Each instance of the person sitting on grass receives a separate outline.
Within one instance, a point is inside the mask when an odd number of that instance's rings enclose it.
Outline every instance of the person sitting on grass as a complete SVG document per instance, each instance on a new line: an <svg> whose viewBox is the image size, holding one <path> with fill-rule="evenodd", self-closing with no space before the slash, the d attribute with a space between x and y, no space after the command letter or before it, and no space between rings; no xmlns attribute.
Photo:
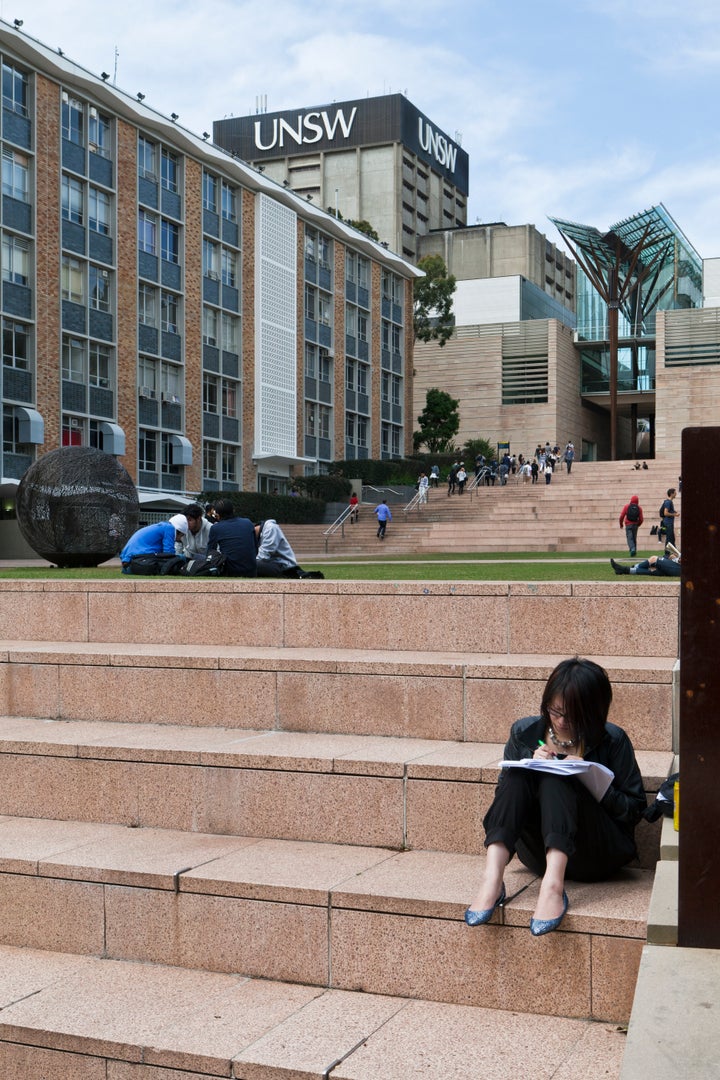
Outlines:
<svg viewBox="0 0 720 1080"><path fill-rule="evenodd" d="M651 556L647 559L642 560L631 567L625 566L611 558L610 562L616 574L621 575L631 574L643 576L670 577L681 577L681 566L680 553L673 545L669 544L666 547L667 556Z"/></svg>

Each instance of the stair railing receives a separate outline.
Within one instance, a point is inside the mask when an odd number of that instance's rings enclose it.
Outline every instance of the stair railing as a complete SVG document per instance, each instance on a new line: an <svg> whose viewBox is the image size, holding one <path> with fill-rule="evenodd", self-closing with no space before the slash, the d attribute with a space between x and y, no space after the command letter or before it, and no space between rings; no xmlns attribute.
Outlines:
<svg viewBox="0 0 720 1080"><path fill-rule="evenodd" d="M325 547L325 553L328 554L329 539L339 531L344 540L345 535L344 530L345 524L356 509L353 505L347 505L343 510L336 520L323 532Z"/></svg>

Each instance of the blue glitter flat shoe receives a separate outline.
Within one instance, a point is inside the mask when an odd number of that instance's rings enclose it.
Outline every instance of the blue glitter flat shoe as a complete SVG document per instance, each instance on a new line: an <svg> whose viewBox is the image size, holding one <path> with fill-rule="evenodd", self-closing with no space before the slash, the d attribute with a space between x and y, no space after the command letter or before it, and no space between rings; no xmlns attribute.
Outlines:
<svg viewBox="0 0 720 1080"><path fill-rule="evenodd" d="M530 924L530 929L533 936L541 936L551 932L557 929L567 911L569 904L567 894L563 890L563 909L561 913L557 918L544 920L532 918Z"/></svg>
<svg viewBox="0 0 720 1080"><path fill-rule="evenodd" d="M499 896L493 907L479 911L468 908L464 914L464 920L467 925L472 927L488 923L489 922L497 907L502 906L506 899L506 892L504 882Z"/></svg>

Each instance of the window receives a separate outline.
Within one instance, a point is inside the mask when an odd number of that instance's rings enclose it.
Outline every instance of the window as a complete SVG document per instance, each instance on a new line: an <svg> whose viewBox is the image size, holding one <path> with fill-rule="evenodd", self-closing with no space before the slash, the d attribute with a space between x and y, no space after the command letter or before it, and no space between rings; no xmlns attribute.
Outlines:
<svg viewBox="0 0 720 1080"><path fill-rule="evenodd" d="M213 480L218 480L218 443L203 442L203 473L205 478Z"/></svg>
<svg viewBox="0 0 720 1080"><path fill-rule="evenodd" d="M311 286L306 285L305 290L305 315L307 319L315 321L316 319L317 290Z"/></svg>
<svg viewBox="0 0 720 1080"><path fill-rule="evenodd" d="M89 348L89 385L105 389L110 388L111 368L111 351L108 346L97 343L91 342Z"/></svg>
<svg viewBox="0 0 720 1080"><path fill-rule="evenodd" d="M74 303L85 304L84 273L84 265L80 260L63 255L61 266L61 291L62 299Z"/></svg>
<svg viewBox="0 0 720 1080"><path fill-rule="evenodd" d="M163 147L161 155L161 186L174 193L178 193L178 174L179 170L178 159L176 155Z"/></svg>
<svg viewBox="0 0 720 1080"><path fill-rule="evenodd" d="M305 259L315 262L317 259L317 233L312 228L306 228L304 245L305 249Z"/></svg>
<svg viewBox="0 0 720 1080"><path fill-rule="evenodd" d="M346 254L345 266L346 270L346 281L352 283L357 282L357 256L354 252L348 251Z"/></svg>
<svg viewBox="0 0 720 1080"><path fill-rule="evenodd" d="M140 357L138 367L139 388L144 391L149 391L149 396L156 397L158 386L158 362L145 357Z"/></svg>
<svg viewBox="0 0 720 1080"><path fill-rule="evenodd" d="M232 287L236 287L236 258L235 253L225 248L222 248L221 257L221 277L223 284Z"/></svg>
<svg viewBox="0 0 720 1080"><path fill-rule="evenodd" d="M27 116L27 103L28 79L25 73L6 63L2 64L2 84L3 108L21 115Z"/></svg>
<svg viewBox="0 0 720 1080"><path fill-rule="evenodd" d="M238 341L239 337L238 326L238 319L234 316L222 312L221 319L222 349L227 352L236 354L239 352Z"/></svg>
<svg viewBox="0 0 720 1080"><path fill-rule="evenodd" d="M357 416L356 435L356 441L358 446L363 447L367 447L367 429L368 423L366 418L362 416Z"/></svg>
<svg viewBox="0 0 720 1080"><path fill-rule="evenodd" d="M219 414L219 378L204 373L203 378L203 411L208 413Z"/></svg>
<svg viewBox="0 0 720 1080"><path fill-rule="evenodd" d="M88 131L89 149L103 157L110 157L110 135L111 127L109 118L98 111L94 106L90 106Z"/></svg>
<svg viewBox="0 0 720 1080"><path fill-rule="evenodd" d="M173 445L168 435L161 434L161 473L168 475L180 475L181 467L173 464Z"/></svg>
<svg viewBox="0 0 720 1080"><path fill-rule="evenodd" d="M357 367L357 392L360 394L367 395L367 388L368 368L366 364L359 363Z"/></svg>
<svg viewBox="0 0 720 1080"><path fill-rule="evenodd" d="M393 374L391 382L392 401L393 405L401 405L401 380L399 376Z"/></svg>
<svg viewBox="0 0 720 1080"><path fill-rule="evenodd" d="M320 438L326 439L330 439L331 423L330 424L331 414L329 406L323 405L318 405L318 434Z"/></svg>
<svg viewBox="0 0 720 1080"><path fill-rule="evenodd" d="M358 311L357 318L357 335L359 340L362 341L367 342L368 324L368 317Z"/></svg>
<svg viewBox="0 0 720 1080"><path fill-rule="evenodd" d="M2 160L2 191L3 195L25 202L28 202L28 190L29 164L27 156L3 147Z"/></svg>
<svg viewBox="0 0 720 1080"><path fill-rule="evenodd" d="M83 340L76 338L64 336L62 342L62 380L85 384L85 344Z"/></svg>
<svg viewBox="0 0 720 1080"><path fill-rule="evenodd" d="M22 285L27 285L29 280L29 245L27 241L9 234L3 234L2 243L2 274L3 280Z"/></svg>
<svg viewBox="0 0 720 1080"><path fill-rule="evenodd" d="M83 184L75 178L63 173L61 198L62 202L62 215L63 219L82 225L83 221Z"/></svg>
<svg viewBox="0 0 720 1080"><path fill-rule="evenodd" d="M316 434L317 427L316 426L318 406L314 403L310 402L305 402L305 435L313 438Z"/></svg>
<svg viewBox="0 0 720 1080"><path fill-rule="evenodd" d="M221 403L222 415L232 418L237 418L237 385L235 382L223 379L221 388L222 394L222 401Z"/></svg>
<svg viewBox="0 0 720 1080"><path fill-rule="evenodd" d="M110 300L110 275L109 271L90 264L88 269L89 285L90 307L96 310L104 312L109 312L111 307Z"/></svg>
<svg viewBox="0 0 720 1080"><path fill-rule="evenodd" d="M384 402L389 402L390 398L390 376L388 372L384 371L383 370L381 378L381 400Z"/></svg>
<svg viewBox="0 0 720 1080"><path fill-rule="evenodd" d="M157 181L156 149L156 145L141 135L138 141L138 175L143 178L153 181Z"/></svg>
<svg viewBox="0 0 720 1080"><path fill-rule="evenodd" d="M354 361L350 360L346 360L346 389L354 391L355 387L355 370L356 366Z"/></svg>
<svg viewBox="0 0 720 1080"><path fill-rule="evenodd" d="M320 349L319 354L319 367L318 374L320 382L332 383L332 360L326 349Z"/></svg>
<svg viewBox="0 0 720 1080"><path fill-rule="evenodd" d="M360 288L368 289L369 285L369 261L365 258L361 256L357 256L357 283Z"/></svg>
<svg viewBox="0 0 720 1080"><path fill-rule="evenodd" d="M235 483L237 475L237 452L234 447L222 446L222 481Z"/></svg>
<svg viewBox="0 0 720 1080"><path fill-rule="evenodd" d="M346 305L345 332L347 336L354 337L356 336L357 324L357 309L350 305Z"/></svg>
<svg viewBox="0 0 720 1080"><path fill-rule="evenodd" d="M348 413L346 416L346 441L350 444L354 444L355 440L355 430L356 426L355 424L356 418L354 414Z"/></svg>
<svg viewBox="0 0 720 1080"><path fill-rule="evenodd" d="M62 138L79 145L84 145L84 107L82 102L70 96L67 92L62 93Z"/></svg>
<svg viewBox="0 0 720 1080"><path fill-rule="evenodd" d="M163 218L161 221L161 256L163 260L176 264L179 262L179 229L177 225Z"/></svg>
<svg viewBox="0 0 720 1080"><path fill-rule="evenodd" d="M181 366L167 363L162 363L161 368L161 391L164 399L176 403L180 403L183 384L183 370Z"/></svg>
<svg viewBox="0 0 720 1080"><path fill-rule="evenodd" d="M306 377L314 379L316 375L317 347L311 344L307 343L305 345L305 358L304 373Z"/></svg>
<svg viewBox="0 0 720 1080"><path fill-rule="evenodd" d="M236 197L235 190L223 180L221 188L221 207L222 217L230 221L236 221Z"/></svg>
<svg viewBox="0 0 720 1080"><path fill-rule="evenodd" d="M139 431L139 446L138 463L140 471L153 472L157 471L157 433L153 431L149 431L141 428Z"/></svg>
<svg viewBox="0 0 720 1080"><path fill-rule="evenodd" d="M219 280L219 250L218 245L204 238L203 243L203 275L214 280Z"/></svg>
<svg viewBox="0 0 720 1080"><path fill-rule="evenodd" d="M331 269L331 241L325 236L321 234L318 237L318 254L320 266L325 269Z"/></svg>
<svg viewBox="0 0 720 1080"><path fill-rule="evenodd" d="M165 292L161 292L161 329L166 332L176 334L178 333L178 306L179 300L176 294Z"/></svg>
<svg viewBox="0 0 720 1080"><path fill-rule="evenodd" d="M25 371L29 370L29 354L30 328L24 324L12 320L4 319L2 329L3 366Z"/></svg>
<svg viewBox="0 0 720 1080"><path fill-rule="evenodd" d="M218 345L217 332L218 313L216 309L205 306L203 309L203 343L215 347Z"/></svg>
<svg viewBox="0 0 720 1080"><path fill-rule="evenodd" d="M16 415L13 406L3 406L3 451L8 454L23 453L22 446L19 441L19 419Z"/></svg>
<svg viewBox="0 0 720 1080"><path fill-rule="evenodd" d="M157 290L151 286L144 284L140 284L138 291L138 320L140 324L152 327L157 327Z"/></svg>
<svg viewBox="0 0 720 1080"><path fill-rule="evenodd" d="M86 420L82 418L63 414L61 423L62 427L61 440L62 446L76 446L87 445L86 434Z"/></svg>
<svg viewBox="0 0 720 1080"><path fill-rule="evenodd" d="M332 301L330 297L321 294L318 298L318 321L323 325L330 326L332 321Z"/></svg>
<svg viewBox="0 0 720 1080"><path fill-rule="evenodd" d="M140 251L152 255L156 255L156 233L157 227L156 218L152 215L141 209L138 216L138 245Z"/></svg>
<svg viewBox="0 0 720 1080"><path fill-rule="evenodd" d="M109 235L110 229L110 198L108 194L90 185L88 193L88 225L91 230L104 235Z"/></svg>
<svg viewBox="0 0 720 1080"><path fill-rule="evenodd" d="M217 212L217 178L209 173L203 172L203 208L215 213Z"/></svg>

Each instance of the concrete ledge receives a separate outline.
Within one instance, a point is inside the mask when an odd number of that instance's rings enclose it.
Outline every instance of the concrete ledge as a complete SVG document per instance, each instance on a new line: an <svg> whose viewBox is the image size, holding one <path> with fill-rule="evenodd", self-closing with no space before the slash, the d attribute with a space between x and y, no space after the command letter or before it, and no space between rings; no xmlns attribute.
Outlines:
<svg viewBox="0 0 720 1080"><path fill-rule="evenodd" d="M33 640L114 642L127 640L129 627L138 643L304 647L310 640L317 647L446 650L449 644L460 653L533 653L539 640L554 640L559 628L577 653L627 657L648 655L647 626L653 626L652 647L655 656L677 658L679 590L676 583L590 583L414 582L242 581L229 579L196 581L128 579L116 581L49 580L0 580L0 625L12 627L15 638ZM212 595L212 616L193 605Z"/></svg>
<svg viewBox="0 0 720 1080"><path fill-rule="evenodd" d="M679 833L675 830L672 818L663 818L662 823L660 843L660 859L677 862L679 857Z"/></svg>
<svg viewBox="0 0 720 1080"><path fill-rule="evenodd" d="M649 944L677 946L678 924L678 861L662 861L657 864L648 917L647 939Z"/></svg>
<svg viewBox="0 0 720 1080"><path fill-rule="evenodd" d="M656 1080L677 1080L682 1077L697 1078L718 1077L720 1068L720 1026L716 1022L720 1006L720 950L679 948L663 949L648 945L643 950L620 1080L635 1080L646 1077Z"/></svg>

